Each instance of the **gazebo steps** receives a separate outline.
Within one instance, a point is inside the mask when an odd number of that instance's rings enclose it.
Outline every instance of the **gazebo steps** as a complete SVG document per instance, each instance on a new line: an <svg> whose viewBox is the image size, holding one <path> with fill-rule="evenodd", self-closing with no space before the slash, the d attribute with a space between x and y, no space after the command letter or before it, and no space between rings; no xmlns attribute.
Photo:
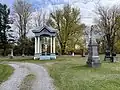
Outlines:
<svg viewBox="0 0 120 90"><path fill-rule="evenodd" d="M37 56L34 56L34 61L35 59L44 60L52 60L56 59L56 55L41 55Z"/></svg>

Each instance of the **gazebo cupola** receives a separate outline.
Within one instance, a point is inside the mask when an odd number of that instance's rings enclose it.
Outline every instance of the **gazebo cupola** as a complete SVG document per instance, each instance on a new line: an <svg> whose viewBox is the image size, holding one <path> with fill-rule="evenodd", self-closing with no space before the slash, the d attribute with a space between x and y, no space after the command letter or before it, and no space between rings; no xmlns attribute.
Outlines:
<svg viewBox="0 0 120 90"><path fill-rule="evenodd" d="M46 60L49 59L56 59L55 44L55 39L57 31L57 30L53 28L46 25L42 26L44 27L38 27L34 30L32 31L35 35L35 52L34 59Z"/></svg>

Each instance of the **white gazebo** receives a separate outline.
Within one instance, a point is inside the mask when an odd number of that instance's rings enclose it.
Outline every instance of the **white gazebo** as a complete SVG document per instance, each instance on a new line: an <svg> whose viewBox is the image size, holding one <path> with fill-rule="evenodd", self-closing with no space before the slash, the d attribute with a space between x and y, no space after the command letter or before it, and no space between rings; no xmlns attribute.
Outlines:
<svg viewBox="0 0 120 90"><path fill-rule="evenodd" d="M51 28L53 27L47 27L49 26L45 25L42 27L38 27L34 30L33 31L34 35L35 33L35 52L34 59L46 60L50 59L48 60L52 59L56 59L55 44L55 39L57 31L58 30Z"/></svg>

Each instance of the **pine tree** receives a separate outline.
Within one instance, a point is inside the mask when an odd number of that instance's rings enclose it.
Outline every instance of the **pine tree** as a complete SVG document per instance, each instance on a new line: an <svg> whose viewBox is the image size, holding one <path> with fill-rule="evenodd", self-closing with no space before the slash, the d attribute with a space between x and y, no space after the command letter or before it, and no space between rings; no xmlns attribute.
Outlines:
<svg viewBox="0 0 120 90"><path fill-rule="evenodd" d="M2 49L4 50L3 54L5 57L6 53L6 50L8 46L7 34L7 30L11 27L7 24L9 24L9 19L10 9L6 6L8 5L2 5L0 2L0 44Z"/></svg>

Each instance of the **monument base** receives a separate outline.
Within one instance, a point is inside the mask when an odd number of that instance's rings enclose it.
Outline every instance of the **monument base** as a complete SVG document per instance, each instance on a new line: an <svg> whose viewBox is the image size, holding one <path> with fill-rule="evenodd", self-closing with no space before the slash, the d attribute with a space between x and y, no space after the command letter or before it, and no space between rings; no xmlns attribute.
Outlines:
<svg viewBox="0 0 120 90"><path fill-rule="evenodd" d="M34 60L36 59L43 60L52 60L56 59L56 55L54 54L46 55L42 55L37 53L36 55L35 53Z"/></svg>
<svg viewBox="0 0 120 90"><path fill-rule="evenodd" d="M86 62L89 67L99 67L101 65L99 56L91 56L93 57L88 57L88 61Z"/></svg>
<svg viewBox="0 0 120 90"><path fill-rule="evenodd" d="M39 59L40 53L36 53L34 56L34 60Z"/></svg>

